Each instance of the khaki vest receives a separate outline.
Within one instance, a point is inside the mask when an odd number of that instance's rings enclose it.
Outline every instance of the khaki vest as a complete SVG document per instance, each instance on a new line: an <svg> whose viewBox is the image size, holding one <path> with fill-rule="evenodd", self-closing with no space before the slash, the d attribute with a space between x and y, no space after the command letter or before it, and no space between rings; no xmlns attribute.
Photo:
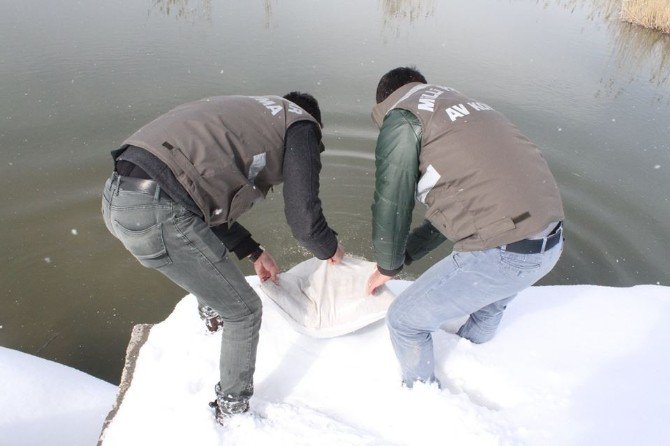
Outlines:
<svg viewBox="0 0 670 446"><path fill-rule="evenodd" d="M453 249L463 251L483 250L525 239L538 233L551 223L564 219L563 207L556 182L538 148L500 113L486 104L468 98L449 87L412 83L402 87L373 109L373 119L380 127L387 113L394 109L404 109L414 114L420 121L422 128L420 163L420 179L417 186L416 198L427 206L426 217L436 228L455 244Z"/></svg>
<svg viewBox="0 0 670 446"><path fill-rule="evenodd" d="M133 145L146 149L167 165L201 210L207 223L212 226L234 221L258 201L264 198L271 187L283 181L282 171L285 135L288 128L295 122L307 120L317 123L315 119L296 104L276 96L216 96L180 105L146 125L124 141L124 145Z"/></svg>

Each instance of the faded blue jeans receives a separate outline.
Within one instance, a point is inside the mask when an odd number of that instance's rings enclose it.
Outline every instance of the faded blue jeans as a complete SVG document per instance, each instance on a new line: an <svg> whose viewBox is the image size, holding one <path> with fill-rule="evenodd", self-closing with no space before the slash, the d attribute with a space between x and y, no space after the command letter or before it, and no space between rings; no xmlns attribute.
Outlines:
<svg viewBox="0 0 670 446"><path fill-rule="evenodd" d="M102 213L107 228L143 266L157 270L186 291L195 295L200 305L212 307L224 319L220 357L220 394L232 411L245 408L253 392L253 380L262 309L261 300L250 286L237 266L227 258L227 249L201 218L192 213L160 191L152 195L145 193L126 190L119 188L114 176L105 183L102 201Z"/></svg>
<svg viewBox="0 0 670 446"><path fill-rule="evenodd" d="M563 244L562 240L549 250L538 254L518 254L495 248L483 251L465 252L454 252L433 266L423 274L393 302L387 314L387 323L395 352L401 366L404 384L411 387L415 381L435 382L432 332L436 331L447 321L469 315L467 322L460 328L457 334L475 343L483 343L493 338L507 304L521 291L529 287L551 271L561 255Z"/></svg>

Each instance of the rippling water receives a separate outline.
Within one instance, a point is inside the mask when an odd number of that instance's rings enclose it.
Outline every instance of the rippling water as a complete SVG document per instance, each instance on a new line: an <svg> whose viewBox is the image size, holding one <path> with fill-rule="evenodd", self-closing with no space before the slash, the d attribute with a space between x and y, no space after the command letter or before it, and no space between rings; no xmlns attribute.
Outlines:
<svg viewBox="0 0 670 446"><path fill-rule="evenodd" d="M616 21L616 1L382 0L308 1L124 0L104 3L58 0L49 2L0 0L3 13L0 17L0 176L2 261L2 298L0 302L0 344L63 362L113 382L118 380L131 325L162 320L184 293L154 272L143 270L104 229L99 213L99 191L112 166L107 153L138 127L179 103L217 94L281 94L294 89L309 91L320 100L326 125L321 192L328 220L338 231L348 251L370 258L370 206L374 184L373 157L376 131L369 117L379 76L397 65L416 64L432 82L448 85L498 108L540 145L559 182L566 206L568 241L563 259L542 284L595 284L624 287L648 282L670 285L670 211L668 177L670 166L670 37ZM291 241L284 219L281 193L276 193L242 220L286 269L310 255ZM405 271L406 277L415 277L451 248L447 246ZM253 273L249 264L242 262L244 273Z"/></svg>

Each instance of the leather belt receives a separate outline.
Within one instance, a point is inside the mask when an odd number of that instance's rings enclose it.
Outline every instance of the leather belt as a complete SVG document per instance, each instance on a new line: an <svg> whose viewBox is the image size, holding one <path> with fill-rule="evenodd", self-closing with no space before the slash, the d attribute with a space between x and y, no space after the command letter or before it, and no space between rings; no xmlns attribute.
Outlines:
<svg viewBox="0 0 670 446"><path fill-rule="evenodd" d="M131 191L149 194L150 195L155 195L157 190L161 191L158 184L156 181L149 179L144 179L122 176L118 175L115 171L113 174L113 184L116 184L118 188L127 191Z"/></svg>
<svg viewBox="0 0 670 446"><path fill-rule="evenodd" d="M522 254L535 254L542 253L552 248L561 240L563 228L561 222L556 227L547 237L538 239L525 239L509 244L501 246L501 250Z"/></svg>

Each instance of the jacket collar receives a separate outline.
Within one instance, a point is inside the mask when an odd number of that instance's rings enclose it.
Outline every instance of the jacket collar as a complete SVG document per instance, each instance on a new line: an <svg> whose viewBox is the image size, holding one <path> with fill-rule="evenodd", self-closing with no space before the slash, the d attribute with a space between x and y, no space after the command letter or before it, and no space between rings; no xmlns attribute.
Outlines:
<svg viewBox="0 0 670 446"><path fill-rule="evenodd" d="M413 82L403 86L394 91L387 99L373 107L372 114L372 121L380 128L387 113L394 109L397 104L411 94L420 89L430 86L419 82Z"/></svg>

